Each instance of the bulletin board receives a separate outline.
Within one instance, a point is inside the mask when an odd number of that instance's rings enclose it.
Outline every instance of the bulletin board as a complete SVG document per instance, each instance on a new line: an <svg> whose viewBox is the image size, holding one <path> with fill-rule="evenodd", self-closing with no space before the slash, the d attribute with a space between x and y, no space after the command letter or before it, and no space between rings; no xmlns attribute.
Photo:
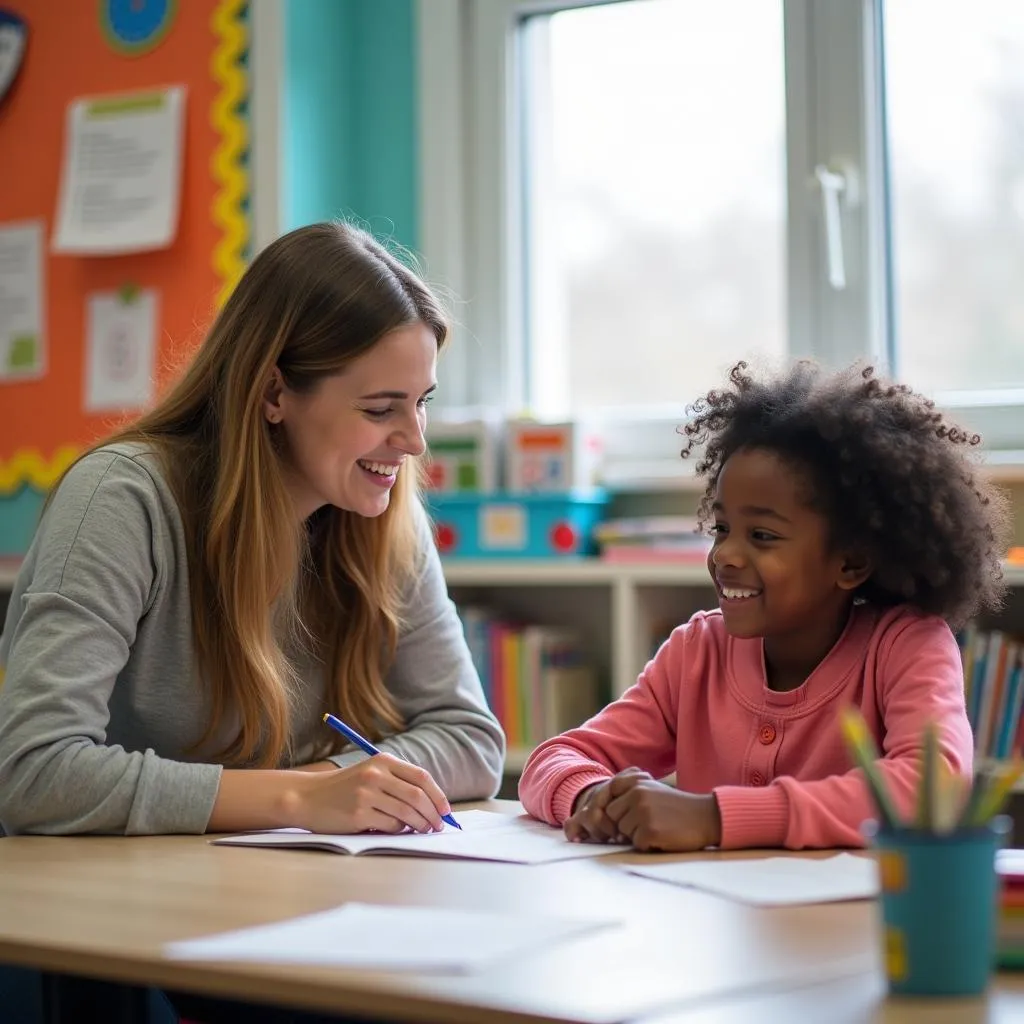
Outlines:
<svg viewBox="0 0 1024 1024"><path fill-rule="evenodd" d="M25 489L43 493L82 448L113 428L126 417L86 413L83 398L86 298L91 293L134 287L158 289L159 311L156 357L157 389L192 350L244 269L249 242L247 151L247 25L245 0L0 0L0 7L20 17L28 26L28 39L21 70L0 106L0 224L42 220L45 232L43 312L47 370L38 380L0 381L0 536L4 530L4 503L25 497ZM50 247L57 208L67 109L73 99L180 85L186 89L180 216L176 237L167 249L130 255L100 256L54 253Z"/></svg>

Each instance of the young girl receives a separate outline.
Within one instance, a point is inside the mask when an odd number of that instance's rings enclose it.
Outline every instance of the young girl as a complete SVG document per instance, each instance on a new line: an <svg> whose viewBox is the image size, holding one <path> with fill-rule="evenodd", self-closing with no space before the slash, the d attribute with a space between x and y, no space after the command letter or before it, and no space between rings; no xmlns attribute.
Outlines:
<svg viewBox="0 0 1024 1024"><path fill-rule="evenodd" d="M694 851L708 846L809 848L862 845L860 826L874 812L865 781L852 767L837 722L838 709L851 704L863 713L883 754L879 765L898 805L907 812L917 783L921 732L929 720L938 725L942 755L956 773L972 771L972 738L965 710L961 659L949 624L961 624L980 609L997 607L1004 591L1000 569L1007 524L1006 502L977 475L963 452L980 440L948 424L932 404L903 386L883 383L869 370L827 375L805 362L778 376L757 378L741 362L731 371L731 389L711 392L694 407L683 456L706 443L697 471L708 478L700 519L714 530L708 568L719 598L719 610L698 613L672 633L629 691L584 725L544 743L530 757L520 782L524 807L578 841L628 841L641 850ZM677 788L654 781L675 771Z"/></svg>
<svg viewBox="0 0 1024 1024"><path fill-rule="evenodd" d="M274 242L252 262L181 381L143 418L80 457L53 492L14 589L0 646L0 826L9 833L195 833L293 826L326 832L439 830L450 801L491 796L500 781L505 740L482 695L418 497L417 464L446 320L427 286L365 232L327 222L298 229ZM321 723L323 712L334 712L386 752L368 759Z"/></svg>

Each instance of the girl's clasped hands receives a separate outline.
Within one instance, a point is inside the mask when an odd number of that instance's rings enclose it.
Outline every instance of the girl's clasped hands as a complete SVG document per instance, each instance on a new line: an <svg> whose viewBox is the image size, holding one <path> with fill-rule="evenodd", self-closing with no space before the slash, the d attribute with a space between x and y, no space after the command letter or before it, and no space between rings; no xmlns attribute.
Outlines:
<svg viewBox="0 0 1024 1024"><path fill-rule="evenodd" d="M640 851L687 852L718 845L721 838L721 823L715 796L688 793L656 780L648 773L638 768L627 768L609 779L590 786L579 794L572 815L564 822L564 833L571 842L628 843Z"/></svg>

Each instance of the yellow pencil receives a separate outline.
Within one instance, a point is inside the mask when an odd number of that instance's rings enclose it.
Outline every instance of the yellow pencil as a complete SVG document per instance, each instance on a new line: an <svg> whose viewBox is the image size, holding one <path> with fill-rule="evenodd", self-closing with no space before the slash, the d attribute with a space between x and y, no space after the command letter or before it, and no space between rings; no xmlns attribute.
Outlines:
<svg viewBox="0 0 1024 1024"><path fill-rule="evenodd" d="M862 769L882 820L881 824L889 828L896 828L901 824L886 783L877 765L878 752L863 717L856 708L848 707L840 710L840 727L855 763Z"/></svg>

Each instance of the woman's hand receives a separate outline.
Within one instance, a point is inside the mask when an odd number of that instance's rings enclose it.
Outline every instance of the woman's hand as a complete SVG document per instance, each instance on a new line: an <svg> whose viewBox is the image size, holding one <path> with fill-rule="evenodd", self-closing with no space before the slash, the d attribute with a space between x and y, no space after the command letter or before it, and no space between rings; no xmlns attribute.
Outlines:
<svg viewBox="0 0 1024 1024"><path fill-rule="evenodd" d="M612 784L616 779L651 779L650 774L632 766L607 780L593 784L580 792L576 797L572 815L563 822L564 834L569 841L601 843L626 841L615 821L608 817L606 809L613 795Z"/></svg>
<svg viewBox="0 0 1024 1024"><path fill-rule="evenodd" d="M632 842L635 849L643 851L683 852L700 850L721 843L721 821L717 802L713 794L691 794L654 780L650 777L625 777L621 774L608 782L608 797L603 812L618 831Z"/></svg>
<svg viewBox="0 0 1024 1024"><path fill-rule="evenodd" d="M326 771L309 771L296 780L293 824L314 832L343 834L374 830L390 833L402 832L407 827L422 833L444 830L441 815L451 812L448 800L426 770L387 753L380 753L348 767Z"/></svg>

